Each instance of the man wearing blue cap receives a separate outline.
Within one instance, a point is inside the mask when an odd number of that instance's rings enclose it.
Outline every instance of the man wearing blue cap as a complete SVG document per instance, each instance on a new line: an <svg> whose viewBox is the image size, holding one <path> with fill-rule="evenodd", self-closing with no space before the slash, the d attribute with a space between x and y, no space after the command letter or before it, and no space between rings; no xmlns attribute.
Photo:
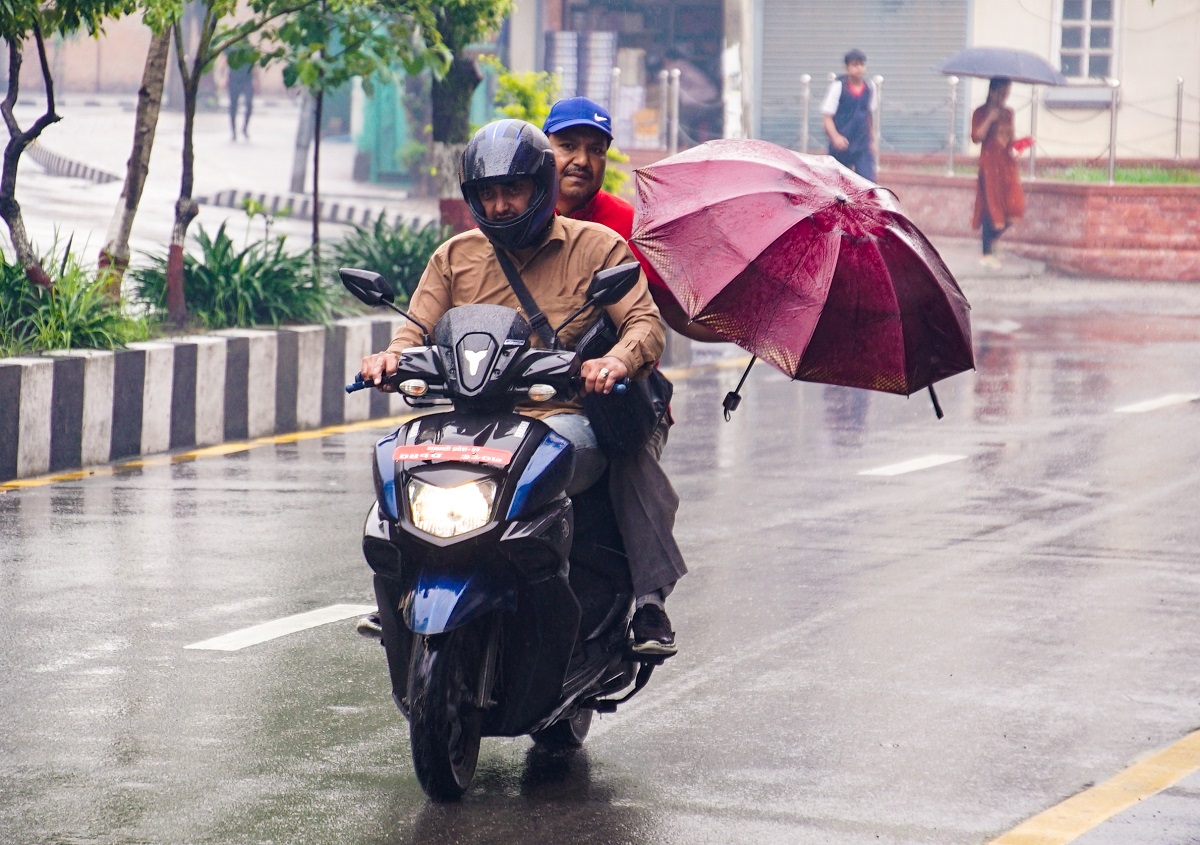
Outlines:
<svg viewBox="0 0 1200 845"><path fill-rule="evenodd" d="M634 456L609 456L610 493L625 542L637 604L633 625L635 638L657 646L656 653L666 656L675 652L674 636L663 604L678 579L688 571L672 532L680 499L658 461L667 439L670 422L665 419L642 451ZM550 139L560 182L556 209L559 215L603 225L628 241L632 233L634 209L629 203L603 190L608 150L613 138L611 114L599 104L581 96L555 102L542 128ZM669 326L701 341L721 338L696 334L709 330L688 325L686 316L669 290L640 254L633 250L645 270L652 296Z"/></svg>

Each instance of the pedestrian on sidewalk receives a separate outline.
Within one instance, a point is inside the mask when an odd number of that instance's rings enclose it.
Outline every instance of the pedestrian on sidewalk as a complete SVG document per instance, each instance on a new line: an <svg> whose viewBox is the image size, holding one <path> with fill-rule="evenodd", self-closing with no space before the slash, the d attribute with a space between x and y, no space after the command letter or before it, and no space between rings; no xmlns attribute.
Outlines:
<svg viewBox="0 0 1200 845"><path fill-rule="evenodd" d="M866 54L858 49L852 49L844 55L846 73L837 77L828 90L822 106L823 126L829 140L829 153L847 168L874 182L876 178L876 147L874 133L874 114L878 108L878 99L874 82L866 78Z"/></svg>
<svg viewBox="0 0 1200 845"><path fill-rule="evenodd" d="M990 80L987 101L973 112L971 134L972 142L982 144L979 156L977 191L971 227L981 229L982 247L981 265L989 269L999 269L1000 261L994 253L995 241L1025 214L1025 201L1014 150L1014 111L1005 104L1011 88L1011 80L998 77Z"/></svg>
<svg viewBox="0 0 1200 845"><path fill-rule="evenodd" d="M229 100L229 114L232 140L236 141L238 137L237 124L238 103L240 99L244 99L245 107L241 131L243 139L248 140L248 125L252 112L255 81L253 63L238 67L229 67L227 79L227 93Z"/></svg>

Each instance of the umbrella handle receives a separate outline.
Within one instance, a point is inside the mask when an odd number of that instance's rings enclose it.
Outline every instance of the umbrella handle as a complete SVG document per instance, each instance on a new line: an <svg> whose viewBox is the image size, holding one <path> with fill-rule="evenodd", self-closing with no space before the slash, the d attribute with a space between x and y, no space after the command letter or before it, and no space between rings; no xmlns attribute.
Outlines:
<svg viewBox="0 0 1200 845"><path fill-rule="evenodd" d="M928 390L936 415L939 420L943 418L944 414L932 385L930 383Z"/></svg>
<svg viewBox="0 0 1200 845"><path fill-rule="evenodd" d="M750 371L758 357L753 355L737 386L734 391L728 392L723 401L724 417L727 423L731 420L732 412L736 410L740 403L741 399L740 392L748 376Z"/></svg>

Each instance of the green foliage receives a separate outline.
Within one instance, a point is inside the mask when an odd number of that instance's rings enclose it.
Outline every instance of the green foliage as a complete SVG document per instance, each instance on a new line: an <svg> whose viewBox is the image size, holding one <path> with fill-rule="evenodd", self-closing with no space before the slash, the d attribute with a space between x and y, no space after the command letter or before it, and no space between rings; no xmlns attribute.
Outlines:
<svg viewBox="0 0 1200 845"><path fill-rule="evenodd" d="M0 0L0 37L11 43L18 43L37 28L46 36L53 34L69 34L83 29L93 36L101 32L104 20L132 13L138 6L136 0L58 0L48 3L37 0Z"/></svg>
<svg viewBox="0 0 1200 845"><path fill-rule="evenodd" d="M200 255L184 254L184 271L190 316L195 323L207 329L268 325L275 326L285 323L324 323L331 318L338 291L315 278L308 252L292 254L285 251L285 237L256 241L239 251L222 224L212 237L201 227L195 237ZM157 312L166 313L167 256L152 256L150 266L130 272L138 284L141 300Z"/></svg>
<svg viewBox="0 0 1200 845"><path fill-rule="evenodd" d="M371 228L357 227L334 247L335 259L338 266L366 269L381 273L396 288L398 304L405 303L415 289L433 252L451 233L450 228L431 223L421 227L415 225L394 227L381 214Z"/></svg>
<svg viewBox="0 0 1200 845"><path fill-rule="evenodd" d="M487 56L480 61L494 68L497 72L495 102L499 113L505 117L530 122L540 127L544 122L552 106L559 82L554 75L547 72L514 72L507 70L495 56Z"/></svg>
<svg viewBox="0 0 1200 845"><path fill-rule="evenodd" d="M1151 165L1138 167L1116 167L1114 171L1114 182L1124 184L1200 184L1200 171L1156 166ZM1104 183L1108 181L1108 167L1074 165L1057 172L1047 167L1041 175L1046 178L1077 182Z"/></svg>
<svg viewBox="0 0 1200 845"><path fill-rule="evenodd" d="M45 266L62 266L61 272L50 290L31 285L19 264L9 264L0 255L0 357L54 350L83 348L112 349L149 336L152 328L149 320L131 317L123 313L120 303L108 294L108 277L85 267L70 255L64 263L51 255L42 259Z"/></svg>
<svg viewBox="0 0 1200 845"><path fill-rule="evenodd" d="M372 75L390 77L393 65L400 64L408 74L416 74L428 66L437 74L444 73L452 58L437 29L435 16L428 0L327 0L323 3L289 3L290 13L255 29L257 59L244 49L229 56L232 66L256 60L263 65L273 62L282 63L285 85L300 85L313 90L338 88L358 76L369 90ZM230 38L242 31L248 34L253 22L242 22L229 27L225 32ZM285 6L281 0L258 0L263 9Z"/></svg>

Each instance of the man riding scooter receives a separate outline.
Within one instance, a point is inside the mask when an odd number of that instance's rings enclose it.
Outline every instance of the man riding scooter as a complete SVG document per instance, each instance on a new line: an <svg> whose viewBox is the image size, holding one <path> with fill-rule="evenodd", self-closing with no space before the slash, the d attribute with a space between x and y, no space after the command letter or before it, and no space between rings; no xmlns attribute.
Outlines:
<svg viewBox="0 0 1200 845"><path fill-rule="evenodd" d="M549 323L555 326L587 302L585 293L595 271L635 260L624 240L610 230L554 215L560 185L550 144L543 132L521 120L500 120L478 130L464 154L460 178L464 197L479 228L453 237L436 251L410 301L409 314L420 323L433 326L450 307L483 302L521 309L531 321L501 266L501 252L513 265ZM581 391L610 393L621 379L643 376L663 352L664 335L661 320L643 277L628 296L605 309L618 331L618 342L605 356L582 363ZM663 595L682 571L666 579L640 570L638 560L630 554L631 575L638 602L632 625L634 653L668 657L676 652L673 632L662 606ZM578 401L563 401L520 409L541 419L576 445L577 477L591 475L592 482L604 470L604 457ZM389 389L383 378L395 372L401 350L422 344L419 329L406 322L385 351L364 357L361 368L363 379ZM648 521L641 498L634 495L613 503L626 548L635 548L647 540L639 533ZM570 349L597 315L585 315L561 334L562 345Z"/></svg>

